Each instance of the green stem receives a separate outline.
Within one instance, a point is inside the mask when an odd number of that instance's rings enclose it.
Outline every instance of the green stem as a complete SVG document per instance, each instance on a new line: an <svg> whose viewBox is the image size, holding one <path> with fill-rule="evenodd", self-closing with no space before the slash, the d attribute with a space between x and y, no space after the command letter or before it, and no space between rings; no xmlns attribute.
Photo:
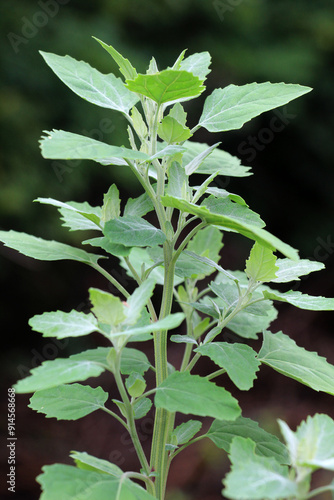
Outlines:
<svg viewBox="0 0 334 500"><path fill-rule="evenodd" d="M143 280L140 277L131 263L129 257L125 257L124 259L129 269L133 275L139 286L140 285L141 285ZM151 299L149 299L147 306L150 313L153 321L157 321L157 315Z"/></svg>
<svg viewBox="0 0 334 500"><path fill-rule="evenodd" d="M175 263L182 252L183 250L196 233L201 229L207 226L206 222L202 222L195 227L194 227L184 239L174 254L173 258L173 262Z"/></svg>
<svg viewBox="0 0 334 500"><path fill-rule="evenodd" d="M207 376L206 377L207 380L210 380L223 374L226 373L226 369L222 369L224 368L220 369L212 373Z"/></svg>
<svg viewBox="0 0 334 500"><path fill-rule="evenodd" d="M327 485L327 486L320 487L315 489L307 494L304 498L306 500L307 500L316 496L320 494L324 493L328 491L333 491L333 487L331 485Z"/></svg>
<svg viewBox="0 0 334 500"><path fill-rule="evenodd" d="M128 432L129 430L129 429L126 422L118 415L112 411L105 407L102 407L104 408L100 408L104 411L115 418L116 419L125 427Z"/></svg>
<svg viewBox="0 0 334 500"><path fill-rule="evenodd" d="M110 281L123 295L126 298L130 297L130 293L111 275L103 268L98 264L92 263L94 264L90 264L91 266Z"/></svg>

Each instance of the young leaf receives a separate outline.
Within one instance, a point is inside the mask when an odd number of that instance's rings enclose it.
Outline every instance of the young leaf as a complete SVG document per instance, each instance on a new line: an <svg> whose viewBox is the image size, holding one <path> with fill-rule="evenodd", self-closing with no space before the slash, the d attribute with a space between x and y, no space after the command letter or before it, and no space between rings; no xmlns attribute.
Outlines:
<svg viewBox="0 0 334 500"><path fill-rule="evenodd" d="M57 207L62 216L62 220L64 220L64 226L70 228L70 230L84 230L88 229L101 230L100 221L102 212L101 211L101 207L93 207L87 202L80 203L76 202L69 202L65 203L51 198L37 198L35 201L40 203L52 205Z"/></svg>
<svg viewBox="0 0 334 500"><path fill-rule="evenodd" d="M100 375L106 368L93 361L82 360L70 358L59 358L57 359L43 362L40 366L31 370L31 375L18 381L15 385L15 389L17 393L26 393L39 391L45 389L53 388L63 384L85 380L90 377L95 377Z"/></svg>
<svg viewBox="0 0 334 500"><path fill-rule="evenodd" d="M205 436L209 438L217 447L229 452L232 441L234 437L239 436L245 438L249 438L256 443L255 451L257 455L265 457L271 457L281 464L290 464L289 455L286 448L278 438L259 427L258 423L251 419L240 416L233 422L230 421L214 420L209 430Z"/></svg>
<svg viewBox="0 0 334 500"><path fill-rule="evenodd" d="M184 110L183 106L179 103L177 101L171 109L169 113L169 116L173 118L177 121L184 127L186 127L187 114Z"/></svg>
<svg viewBox="0 0 334 500"><path fill-rule="evenodd" d="M204 143L200 143L192 141L186 141L183 146L187 148L183 156L183 164L184 166L188 165L201 155L203 155L199 158L204 160L198 165L192 164L194 165L190 170L196 171L196 173L207 174L213 174L217 172L220 175L224 175L234 177L243 177L251 175L250 168L241 165L240 159L218 148L213 148L209 155L206 154L211 147Z"/></svg>
<svg viewBox="0 0 334 500"><path fill-rule="evenodd" d="M185 171L188 176L192 175L195 171L196 172L203 163L208 156L221 144L218 142L201 152L196 156L188 163L185 166Z"/></svg>
<svg viewBox="0 0 334 500"><path fill-rule="evenodd" d="M301 292L291 290L287 292L279 292L275 290L270 290L268 289L263 291L263 296L267 299L275 300L288 303L293 305L296 307L307 310L324 311L329 311L334 310L334 298L329 298L318 296L310 296L306 294L302 294Z"/></svg>
<svg viewBox="0 0 334 500"><path fill-rule="evenodd" d="M310 273L316 271L323 269L326 266L321 262L312 261L305 259L301 259L298 261L292 261L289 259L277 259L276 264L278 266L278 270L276 272L276 278L271 281L277 283L283 283L292 281L297 280L299 281L299 277Z"/></svg>
<svg viewBox="0 0 334 500"><path fill-rule="evenodd" d="M239 389L244 390L249 390L253 385L260 363L256 358L256 352L250 347L248 345L235 343L233 344L225 342L212 342L198 347L194 350L203 355L209 356L220 368L224 368L230 378Z"/></svg>
<svg viewBox="0 0 334 500"><path fill-rule="evenodd" d="M178 426L174 429L173 434L176 438L178 446L179 445L186 443L191 439L199 432L202 426L202 422L195 420L190 420L188 421L183 423Z"/></svg>
<svg viewBox="0 0 334 500"><path fill-rule="evenodd" d="M129 255L132 247L123 246L125 245L111 243L106 237L96 237L98 238L93 238L83 241L82 244L88 244L94 247L98 247L103 249L108 253L120 257L124 257Z"/></svg>
<svg viewBox="0 0 334 500"><path fill-rule="evenodd" d="M70 337L76 337L86 335L95 332L98 328L98 324L94 315L90 313L87 314L73 310L68 313L60 311L50 312L46 312L40 315L36 315L29 320L29 324L34 331L42 333L44 337L55 337L59 339Z"/></svg>
<svg viewBox="0 0 334 500"><path fill-rule="evenodd" d="M131 111L132 124L138 136L142 139L147 137L148 133L147 125L146 124L143 118L141 113L138 110L136 106L134 106Z"/></svg>
<svg viewBox="0 0 334 500"><path fill-rule="evenodd" d="M180 67L181 70L184 70L193 74L204 80L207 75L211 71L209 67L211 63L211 57L209 52L202 52L200 53L196 53L186 58L181 62Z"/></svg>
<svg viewBox="0 0 334 500"><path fill-rule="evenodd" d="M164 243L166 237L164 233L148 222L144 219L137 216L125 216L106 222L104 229L104 234L111 242L131 247L136 246L146 247L147 246L156 246Z"/></svg>
<svg viewBox="0 0 334 500"><path fill-rule="evenodd" d="M31 397L29 407L40 413L44 413L47 418L56 418L59 420L76 420L85 416L99 409L104 409L104 404L108 398L108 394L103 391L101 387L94 388L79 384L72 384L68 385L62 385L49 389L38 391Z"/></svg>
<svg viewBox="0 0 334 500"><path fill-rule="evenodd" d="M248 308L242 310L232 319L227 323L227 328L241 337L255 339L257 338L257 334L262 332L269 327L269 326L277 317L277 311L270 302L269 308L266 303L258 303L259 308L256 312L256 314L252 313L252 310Z"/></svg>
<svg viewBox="0 0 334 500"><path fill-rule="evenodd" d="M154 500L154 497L148 493L140 486L132 481L127 477L112 476L108 474L93 471L62 464L53 464L42 468L43 473L37 477L37 481L41 484L43 492L41 496L42 500L56 500L60 499L73 500L80 498L80 500L110 500L111 498L119 500Z"/></svg>
<svg viewBox="0 0 334 500"><path fill-rule="evenodd" d="M241 86L230 85L222 89L215 89L212 93L206 100L204 104L203 112L198 125L205 128L211 132L219 132L241 128L244 123L261 114L266 111L270 110L283 105L313 90L308 87L298 85L281 83L273 84L269 82L264 83L253 83Z"/></svg>
<svg viewBox="0 0 334 500"><path fill-rule="evenodd" d="M258 355L259 362L269 365L275 370L308 386L317 391L322 391L334 395L334 366L328 363L325 358L320 356L314 352L310 352L299 346L292 339L280 332L273 334L267 330L264 334L264 339L262 347Z"/></svg>
<svg viewBox="0 0 334 500"><path fill-rule="evenodd" d="M232 465L231 470L227 475L223 482L225 487L223 491L224 496L231 499L240 498L247 500L261 500L263 499L276 500L284 498L296 497L298 492L298 485L288 477L288 468L281 465L273 458L258 456L255 452L255 448L256 444L249 438L235 437L232 442L230 449L230 458Z"/></svg>
<svg viewBox="0 0 334 500"><path fill-rule="evenodd" d="M114 464L106 460L100 459L89 454L85 452L71 451L70 456L74 461L76 465L79 469L88 470L98 472L103 472L112 476L121 477L123 473L121 469Z"/></svg>
<svg viewBox="0 0 334 500"><path fill-rule="evenodd" d="M103 203L101 215L101 221L103 225L108 221L120 217L120 204L119 191L116 185L114 184L110 186L108 191L103 198Z"/></svg>
<svg viewBox="0 0 334 500"><path fill-rule="evenodd" d="M192 337L185 335L172 335L170 338L171 341L177 343L186 343L198 345L197 341Z"/></svg>
<svg viewBox="0 0 334 500"><path fill-rule="evenodd" d="M127 115L130 109L138 102L139 98L128 90L120 79L111 74L106 75L91 67L89 64L82 61L78 61L69 56L59 56L55 54L40 52L42 56L48 65L54 72L71 90L84 99L96 105L115 110Z"/></svg>
<svg viewBox="0 0 334 500"><path fill-rule="evenodd" d="M246 267L245 271L248 277L252 279L255 282L269 282L277 277L276 273L278 269L278 266L276 266L276 262L277 258L269 248L255 242L251 250L249 258L246 262Z"/></svg>
<svg viewBox="0 0 334 500"><path fill-rule="evenodd" d="M114 164L114 158L119 159L125 159L146 161L150 158L147 154L134 150L123 147L113 146L82 135L60 130L44 131L47 135L42 137L40 143L43 158L54 159L84 159L97 161L106 165L110 164Z"/></svg>
<svg viewBox="0 0 334 500"><path fill-rule="evenodd" d="M328 415L322 414L317 414L312 417L308 416L306 420L302 422L295 432L291 431L285 422L279 421L281 431L286 441L288 447L295 467L303 467L315 470L320 468L334 471L334 421Z"/></svg>
<svg viewBox="0 0 334 500"><path fill-rule="evenodd" d="M168 177L168 185L166 191L167 194L190 200L191 194L191 190L190 190L188 177L185 172L185 170L178 162L173 162L169 168Z"/></svg>
<svg viewBox="0 0 334 500"><path fill-rule="evenodd" d="M81 249L69 246L69 245L51 240L46 240L24 233L14 231L0 231L0 241L4 243L6 246L16 250L25 256L44 261L72 260L89 264L96 264L99 259L104 257L103 256L89 253Z"/></svg>
<svg viewBox="0 0 334 500"><path fill-rule="evenodd" d="M169 115L166 115L163 119L158 128L158 134L161 139L169 144L183 142L190 138L192 134L189 128L182 126L179 122Z"/></svg>
<svg viewBox="0 0 334 500"><path fill-rule="evenodd" d="M148 398L141 398L138 400L136 400L133 406L134 413L134 417L136 420L139 419L143 418L150 410L152 406L152 401Z"/></svg>
<svg viewBox="0 0 334 500"><path fill-rule="evenodd" d="M155 406L173 412L178 411L182 413L213 417L214 418L230 420L236 419L240 413L240 409L237 402L229 392L204 378L197 375L192 375L187 372L176 372L170 375L158 386L155 397Z"/></svg>
<svg viewBox="0 0 334 500"><path fill-rule="evenodd" d="M169 330L173 329L177 327L181 324L185 317L183 313L174 313L176 314L171 314L162 319L143 326L139 326L129 327L125 326L123 331L113 333L108 336L111 339L121 336L125 335L130 336L136 336L148 333L151 333L162 330Z"/></svg>
<svg viewBox="0 0 334 500"><path fill-rule="evenodd" d="M137 72L128 59L124 58L119 52L110 45L105 44L104 42L95 37L93 37L111 56L117 64L119 66L120 72L124 75L125 79L133 79L137 77Z"/></svg>
<svg viewBox="0 0 334 500"><path fill-rule="evenodd" d="M159 104L178 101L188 100L201 94L206 88L202 85L203 81L191 73L185 71L167 70L169 69L153 74L138 74L136 78L131 80L126 81L128 90L148 97Z"/></svg>
<svg viewBox="0 0 334 500"><path fill-rule="evenodd" d="M133 216L142 217L154 209L152 201L147 194L148 193L144 193L137 198L133 199L134 198L129 198L124 208L124 216Z"/></svg>
<svg viewBox="0 0 334 500"><path fill-rule="evenodd" d="M126 325L134 325L138 320L142 311L146 305L153 293L155 285L155 281L151 279L147 279L139 286L127 300L127 307L124 309L126 314Z"/></svg>
<svg viewBox="0 0 334 500"><path fill-rule="evenodd" d="M137 398L142 395L145 390L146 386L146 383L144 379L140 374L133 371L130 375L126 380L125 382L129 395L134 398Z"/></svg>
<svg viewBox="0 0 334 500"><path fill-rule="evenodd" d="M229 216L221 214L217 214L209 210L204 206L199 206L173 196L167 195L160 198L163 204L163 205L179 209L182 212L189 213L198 216L207 223L222 227L228 230L233 230L272 249L277 249L289 258L293 260L298 260L298 255L297 251L260 227L256 226L252 223L249 223L250 211L244 214L244 220L240 216L235 218L231 212ZM250 220L253 221L253 215Z"/></svg>
<svg viewBox="0 0 334 500"><path fill-rule="evenodd" d="M92 310L99 322L107 325L116 326L123 322L126 318L126 316L123 305L119 297L117 297L109 293L93 288L89 288L89 294L90 300L93 305Z"/></svg>

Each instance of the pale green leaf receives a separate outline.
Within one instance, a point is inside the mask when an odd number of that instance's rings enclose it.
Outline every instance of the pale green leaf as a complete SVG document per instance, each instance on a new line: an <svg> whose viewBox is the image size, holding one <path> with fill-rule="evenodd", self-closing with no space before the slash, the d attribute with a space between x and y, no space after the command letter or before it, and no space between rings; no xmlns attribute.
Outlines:
<svg viewBox="0 0 334 500"><path fill-rule="evenodd" d="M173 162L169 169L168 176L168 183L166 193L172 196L176 196L181 198L190 199L191 195L191 191L189 187L189 182L188 177L185 172L185 170L178 162Z"/></svg>
<svg viewBox="0 0 334 500"><path fill-rule="evenodd" d="M126 477L111 476L110 474L104 472L102 473L62 464L53 464L42 468L43 473L37 477L37 481L42 485L42 493L39 500L79 500L108 500L112 499L123 500L154 500L154 498L148 493L143 488Z"/></svg>
<svg viewBox="0 0 334 500"><path fill-rule="evenodd" d="M241 160L225 151L217 148L213 148L211 153L207 156L205 153L211 148L207 144L190 141L186 141L183 145L187 148L183 156L183 166L187 165L200 155L202 155L203 161L200 165L196 166L196 173L207 174L213 174L217 172L220 175L224 175L234 177L243 177L251 175L250 167L241 166Z"/></svg>
<svg viewBox="0 0 334 500"><path fill-rule="evenodd" d="M34 201L41 203L56 206L61 214L64 222L63 226L68 227L72 230L101 230L100 224L101 212L101 207L93 207L87 202L80 203L76 202L69 202L65 203L51 198L38 198Z"/></svg>
<svg viewBox="0 0 334 500"><path fill-rule="evenodd" d="M250 438L235 437L232 442L230 449L230 458L232 465L231 470L223 481L225 488L222 493L228 498L235 499L235 498L249 500L278 500L283 498L296 497L298 490L297 484L289 478L288 472L288 468L281 465L273 458L258 456L255 452L256 445Z"/></svg>
<svg viewBox="0 0 334 500"><path fill-rule="evenodd" d="M59 420L76 420L85 416L99 409L104 409L104 403L108 400L108 395L101 387L93 388L87 385L74 384L62 385L55 387L38 391L31 397L29 407L40 413L44 413L47 418L56 418Z"/></svg>
<svg viewBox="0 0 334 500"><path fill-rule="evenodd" d="M50 159L85 159L100 162L106 165L110 164L114 164L114 158L119 159L125 159L146 161L150 158L147 154L134 150L123 147L113 146L103 142L82 135L60 130L44 131L47 135L41 137L40 145L43 157Z"/></svg>
<svg viewBox="0 0 334 500"><path fill-rule="evenodd" d="M92 311L95 315L99 322L107 325L116 326L123 322L126 318L124 307L119 297L117 297L107 292L93 288L89 288L89 294L90 300L93 306Z"/></svg>
<svg viewBox="0 0 334 500"><path fill-rule="evenodd" d="M127 80L127 88L132 91L148 97L159 104L178 101L187 100L195 97L201 94L205 89L201 79L186 71L167 70L169 69L153 74L139 74L134 80Z"/></svg>
<svg viewBox="0 0 334 500"><path fill-rule="evenodd" d="M197 375L192 375L187 372L180 373L176 371L170 375L158 386L155 397L155 406L158 408L163 408L171 412L177 411L186 414L191 414L229 420L234 420L240 415L240 409L237 402L229 392L204 378Z"/></svg>
<svg viewBox="0 0 334 500"><path fill-rule="evenodd" d="M296 291L291 290L287 292L279 292L275 290L267 290L269 289L263 291L263 296L267 299L275 300L288 303L293 305L296 307L307 310L322 311L329 311L334 310L334 298L329 298L318 296L310 296L306 294Z"/></svg>
<svg viewBox="0 0 334 500"><path fill-rule="evenodd" d="M82 381L90 377L95 377L101 374L106 368L93 361L65 358L59 358L57 359L43 362L40 366L31 370L31 375L18 381L14 387L17 393L25 393L34 392L73 382Z"/></svg>
<svg viewBox="0 0 334 500"><path fill-rule="evenodd" d="M262 332L269 327L270 324L276 319L278 314L276 309L270 304L269 306L264 303L258 303L259 308L254 315L250 307L242 310L231 320L227 323L227 328L241 337L255 339L257 338L257 334Z"/></svg>
<svg viewBox="0 0 334 500"><path fill-rule="evenodd" d="M152 401L148 398L141 398L138 400L136 400L133 406L134 413L134 417L136 420L139 419L143 418L150 410L152 406Z"/></svg>
<svg viewBox="0 0 334 500"><path fill-rule="evenodd" d="M276 266L276 262L277 258L269 248L262 245L257 242L256 241L251 250L249 258L246 262L246 267L245 271L248 277L252 279L255 282L269 282L276 278L277 274L278 266Z"/></svg>
<svg viewBox="0 0 334 500"><path fill-rule="evenodd" d="M195 53L189 56L182 61L180 65L180 69L191 73L200 78L204 80L207 75L211 71L209 67L211 63L211 57L209 52L202 52L200 53Z"/></svg>
<svg viewBox="0 0 334 500"><path fill-rule="evenodd" d="M177 101L171 109L169 113L169 117L170 116L176 120L183 126L185 127L186 126L187 114L184 110L183 106L179 103Z"/></svg>
<svg viewBox="0 0 334 500"><path fill-rule="evenodd" d="M311 468L313 470L320 468L334 471L334 421L328 415L322 414L315 414L317 415L307 417L306 421L302 422L294 433L288 427L286 423L279 421L282 433L287 443L294 466L299 467ZM294 438L291 443L290 432Z"/></svg>
<svg viewBox="0 0 334 500"><path fill-rule="evenodd" d="M219 142L207 148L194 157L189 163L185 164L185 170L186 174L189 176L196 172L206 159L221 143ZM183 157L183 162L185 163L185 154Z"/></svg>
<svg viewBox="0 0 334 500"><path fill-rule="evenodd" d="M85 452L71 451L70 456L74 461L77 467L80 469L106 473L112 476L121 477L123 472L119 467L112 463L106 460L100 459L89 454Z"/></svg>
<svg viewBox="0 0 334 500"><path fill-rule="evenodd" d="M175 119L169 115L168 115L163 118L162 122L158 125L158 134L161 139L169 144L183 142L191 137L191 133L189 128L183 126Z"/></svg>
<svg viewBox="0 0 334 500"><path fill-rule="evenodd" d="M110 45L105 44L104 42L95 37L93 37L111 56L117 64L119 67L120 71L124 76L127 80L127 78L133 79L137 77L137 72L128 59L124 58L119 52Z"/></svg>
<svg viewBox="0 0 334 500"><path fill-rule="evenodd" d="M48 65L55 73L71 90L84 99L96 105L118 111L125 114L138 102L139 98L128 90L123 83L120 78L116 78L113 74L103 74L85 62L76 60L69 56L59 56L55 54L40 52L42 56Z"/></svg>
<svg viewBox="0 0 334 500"><path fill-rule="evenodd" d="M280 332L273 334L267 331L264 334L264 339L262 347L258 355L259 362L269 365L275 370L308 386L317 391L322 391L334 395L334 366L328 363L326 359L320 356L315 352L310 352L299 346L292 339Z"/></svg>
<svg viewBox="0 0 334 500"><path fill-rule="evenodd" d="M199 125L211 132L217 132L238 129L246 122L266 111L270 110L283 105L311 91L311 88L299 85L280 83L273 84L269 82L263 83L253 83L241 86L230 85L222 89L215 89L209 97L205 101L202 115L199 121Z"/></svg>
<svg viewBox="0 0 334 500"><path fill-rule="evenodd" d="M0 241L4 243L6 246L16 250L25 256L44 261L72 260L89 264L96 264L99 259L104 257L103 256L89 253L81 249L52 240L47 240L23 233L14 231L0 231Z"/></svg>
<svg viewBox="0 0 334 500"><path fill-rule="evenodd" d="M240 416L234 422L228 421L216 420L215 419L206 435L206 437L212 440L217 447L229 452L232 441L234 437L238 436L252 439L256 445L255 451L257 455L265 457L271 457L281 464L290 464L289 456L286 448L280 440L275 436L269 433L259 426L258 423L251 419Z"/></svg>
<svg viewBox="0 0 334 500"><path fill-rule="evenodd" d="M233 211L229 216L214 213L204 206L200 206L172 196L167 195L160 198L163 204L163 205L173 207L179 209L181 212L190 213L199 217L207 223L222 227L229 230L235 231L272 249L277 249L289 258L293 260L298 260L298 255L297 251L274 236L265 230L248 221L249 217L252 222L254 219L253 212L247 211L244 215L244 221L240 213L237 213L237 217L233 217ZM240 205L236 204L235 205L242 208Z"/></svg>
<svg viewBox="0 0 334 500"><path fill-rule="evenodd" d="M265 224L257 213L249 209L247 205L243 205L236 203L228 197L221 198L217 198L214 196L210 196L203 201L202 205L209 209L211 213L217 214L233 218L234 220L253 225L261 228L265 226Z"/></svg>
<svg viewBox="0 0 334 500"><path fill-rule="evenodd" d="M224 189L216 187L209 187L205 190L206 194L210 194L217 198L228 198L233 201L241 205L249 207L245 201L241 196L231 193Z"/></svg>
<svg viewBox="0 0 334 500"><path fill-rule="evenodd" d="M148 129L142 115L135 106L134 106L131 111L132 124L134 129L136 132L139 138L144 139L148 136Z"/></svg>
<svg viewBox="0 0 334 500"><path fill-rule="evenodd" d="M138 373L142 375L151 367L151 365L146 355L141 351L131 348L123 348L121 356L121 373L125 375L129 375L133 371Z"/></svg>
<svg viewBox="0 0 334 500"><path fill-rule="evenodd" d="M124 216L132 216L134 215L138 217L142 217L154 209L152 201L147 194L148 193L144 193L138 197L134 199L133 198L129 198L124 208Z"/></svg>
<svg viewBox="0 0 334 500"><path fill-rule="evenodd" d="M207 257L208 259L217 263L220 259L220 252L223 246L222 239L224 234L219 229L211 226L200 229L192 239L187 246L187 250L201 256Z"/></svg>
<svg viewBox="0 0 334 500"><path fill-rule="evenodd" d="M126 380L125 383L127 389L130 396L134 398L137 398L142 395L145 390L146 386L146 383L144 379L140 374L136 372L132 372Z"/></svg>
<svg viewBox="0 0 334 500"><path fill-rule="evenodd" d="M89 470L98 472L102 472L108 474L112 476L121 477L123 472L119 467L112 463L106 460L100 459L89 454L85 452L71 451L70 456L74 461L77 467L84 470Z"/></svg>
<svg viewBox="0 0 334 500"><path fill-rule="evenodd" d="M292 261L289 259L277 259L276 264L278 266L278 270L276 273L277 278L273 279L272 282L277 283L283 283L292 281L297 280L299 281L299 277L310 273L316 271L323 269L326 266L321 262L313 261L305 259L301 259L297 261Z"/></svg>
<svg viewBox="0 0 334 500"><path fill-rule="evenodd" d="M208 265L213 267L218 271L228 278L236 282L240 281L232 274L224 269L220 266L214 261L206 257L202 256L199 255L189 251L190 250L185 250L184 253Z"/></svg>
<svg viewBox="0 0 334 500"><path fill-rule="evenodd" d="M174 313L176 314L171 314L160 320L151 323L147 325L141 326L128 327L125 325L123 330L119 332L111 333L109 337L111 339L121 336L127 335L128 336L136 336L148 333L151 333L162 330L171 330L177 327L181 324L185 317L183 313Z"/></svg>
<svg viewBox="0 0 334 500"><path fill-rule="evenodd" d="M212 343L205 344L196 348L195 351L203 355L207 356L221 368L225 369L229 377L240 390L248 390L252 387L256 377L256 373L259 369L260 362L256 358L256 352L250 347L244 344L221 342L210 342Z"/></svg>
<svg viewBox="0 0 334 500"><path fill-rule="evenodd" d="M198 345L197 341L192 337L185 335L172 335L170 338L171 341L177 343L186 343Z"/></svg>
<svg viewBox="0 0 334 500"><path fill-rule="evenodd" d="M202 422L195 420L190 420L188 421L183 423L178 426L174 429L173 434L176 438L178 446L179 445L186 443L191 439L199 432L202 426Z"/></svg>
<svg viewBox="0 0 334 500"><path fill-rule="evenodd" d="M98 324L94 315L90 313L86 314L75 310L73 310L68 313L62 311L48 312L38 315L36 315L29 320L29 324L34 331L42 333L44 337L55 337L59 339L70 337L74 337L83 336L95 332L98 328Z"/></svg>
<svg viewBox="0 0 334 500"><path fill-rule="evenodd" d="M105 237L96 237L83 241L82 244L88 244L92 246L101 248L112 255L119 256L119 257L124 256L122 257L130 255L131 248L120 244L115 244L111 242Z"/></svg>
<svg viewBox="0 0 334 500"><path fill-rule="evenodd" d="M125 216L109 221L105 224L104 231L105 236L113 243L121 244L127 246L142 246L140 247L153 246L163 244L166 238L165 234L162 231L151 224L144 219L134 215L132 216Z"/></svg>
<svg viewBox="0 0 334 500"><path fill-rule="evenodd" d="M183 153L186 149L182 146L178 145L169 145L165 146L166 143L159 143L158 146L158 152L151 156L146 160L144 161L150 161L150 162L155 159L162 158L166 156L170 156L171 157L175 155L179 155L179 153Z"/></svg>
<svg viewBox="0 0 334 500"><path fill-rule="evenodd" d="M101 214L101 221L103 225L108 221L116 218L120 216L120 204L119 191L116 185L112 184L106 194L104 194L103 200L103 204Z"/></svg>
<svg viewBox="0 0 334 500"><path fill-rule="evenodd" d="M139 286L127 300L127 307L123 308L126 315L126 325L133 325L137 322L144 307L145 307L153 293L155 285L155 281L151 279L147 279Z"/></svg>

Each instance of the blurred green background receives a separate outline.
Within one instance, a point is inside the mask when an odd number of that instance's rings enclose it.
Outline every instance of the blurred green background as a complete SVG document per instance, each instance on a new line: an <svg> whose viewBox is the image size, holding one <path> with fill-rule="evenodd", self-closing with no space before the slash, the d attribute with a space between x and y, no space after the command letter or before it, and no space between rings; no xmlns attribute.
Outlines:
<svg viewBox="0 0 334 500"><path fill-rule="evenodd" d="M1 47L0 117L1 129L0 170L0 229L12 229L75 244L78 237L62 228L55 209L31 202L39 196L101 204L103 194L112 182L117 182L124 197L141 192L128 170L117 167L103 167L92 162L43 161L37 144L43 130L64 129L118 145L126 144L125 123L115 112L93 106L72 93L47 67L37 51L42 50L85 60L103 72L118 72L109 55L90 37L95 36L112 45L143 72L153 54L161 68L171 65L185 47L189 54L208 50L214 59L207 83L207 93L187 106L190 125L196 124L206 95L215 87L264 81L298 83L313 87L313 92L277 111L267 113L245 125L242 130L214 135L202 130L193 139L210 143L222 141L221 147L240 157L244 165L252 165L255 176L244 179L221 179L221 185L244 196L251 208L261 214L271 232L301 251L301 257L324 261L328 270L302 282L300 289L308 293L334 296L334 167L334 0L209 0L121 1L99 0L85 2L78 0L2 0L0 5ZM30 332L27 322L32 315L49 310L87 309L87 290L89 286L106 286L103 280L77 263L43 263L23 258L5 248L0 248L0 272L2 283L1 318L5 346L1 351L3 391L38 361L94 345L95 338L66 346L43 343L38 334ZM107 447L104 437L96 438L96 422L87 417L78 425L48 421L26 408L27 397L18 398L19 470L17 480L17 499L37 499L39 489L33 480L43 463L66 460L68 449L82 449L119 462L125 457L136 466L129 444L123 443L119 428L112 432L103 418L98 426L99 430L106 428L110 441ZM329 396L317 394L265 371L252 393L238 396L248 415L258 419L270 429L276 429L275 418L285 418L293 427L310 412L325 411L334 416L333 404ZM171 487L173 500L214 500L219 498L220 480L227 465L224 456L206 445L192 451L172 470ZM300 344L325 356L334 363L332 313L302 312L283 307L274 331L282 328ZM249 242L227 239L224 255L226 266L241 267L249 249ZM279 131L273 130L273 118L281 125ZM83 448L77 447L78 438Z"/></svg>

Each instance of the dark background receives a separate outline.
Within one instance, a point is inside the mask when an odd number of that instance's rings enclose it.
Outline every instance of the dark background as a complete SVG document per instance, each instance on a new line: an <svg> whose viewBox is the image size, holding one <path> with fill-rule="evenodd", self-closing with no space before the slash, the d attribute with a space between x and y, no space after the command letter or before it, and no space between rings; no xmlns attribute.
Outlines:
<svg viewBox="0 0 334 500"><path fill-rule="evenodd" d="M59 1L3 0L0 5L1 47L0 117L1 131L0 164L0 227L76 244L79 236L62 228L55 209L32 202L38 196L100 204L110 184L116 181L124 198L141 193L128 170L117 167L103 167L92 162L54 162L41 159L38 144L42 131L59 128L86 135L117 145L126 144L124 121L114 112L86 103L62 84L42 60L38 49L85 60L103 72L117 72L117 68L106 52L92 39L93 35L114 46L143 73L152 54L161 68L171 65L185 47L189 53L208 50L213 60L205 95L187 105L190 126L198 120L205 97L215 87L264 81L298 83L313 87L313 92L277 111L267 113L246 124L242 130L219 134L199 131L193 139L210 143L222 141L221 147L241 158L243 164L253 166L254 176L242 179L221 179L221 185L245 197L252 209L261 214L271 232L300 250L301 257L324 261L327 269L302 281L298 288L306 293L334 296L333 160L334 154L334 6L332 0L227 0L217 1L185 0L145 1L125 0L121 2L66 0ZM6 415L6 389L39 362L96 345L100 340L94 337L66 344L43 340L28 327L28 319L35 314L53 310L88 309L87 290L90 286L106 287L106 282L88 268L69 262L45 263L28 259L5 248L0 248L2 350L2 414ZM75 449L108 459L126 468L138 468L133 451L121 427L98 413L74 423L49 420L27 408L29 396L17 395L17 491L14 498L28 500L38 498L39 488L34 479L44 463L69 462L68 451ZM276 418L285 419L292 428L310 413L325 412L334 417L333 404L330 395L316 393L263 367L252 391L245 393L233 390L243 409L243 414L257 419L266 429L277 433ZM176 458L170 480L170 500L215 500L220 498L221 480L228 467L225 454L205 439ZM317 351L334 364L333 314L302 311L281 305L279 317L271 331L282 330L307 349ZM242 268L251 243L228 236L226 240L222 263L228 268ZM144 441L149 442L153 421L149 415L139 426ZM96 382L113 394L113 383L103 377ZM282 131L271 130L274 116L279 116ZM7 449L3 445L0 456L7 474ZM178 347L173 345L170 361L179 361ZM6 438L6 421L0 425ZM331 476L318 477L320 484Z"/></svg>

